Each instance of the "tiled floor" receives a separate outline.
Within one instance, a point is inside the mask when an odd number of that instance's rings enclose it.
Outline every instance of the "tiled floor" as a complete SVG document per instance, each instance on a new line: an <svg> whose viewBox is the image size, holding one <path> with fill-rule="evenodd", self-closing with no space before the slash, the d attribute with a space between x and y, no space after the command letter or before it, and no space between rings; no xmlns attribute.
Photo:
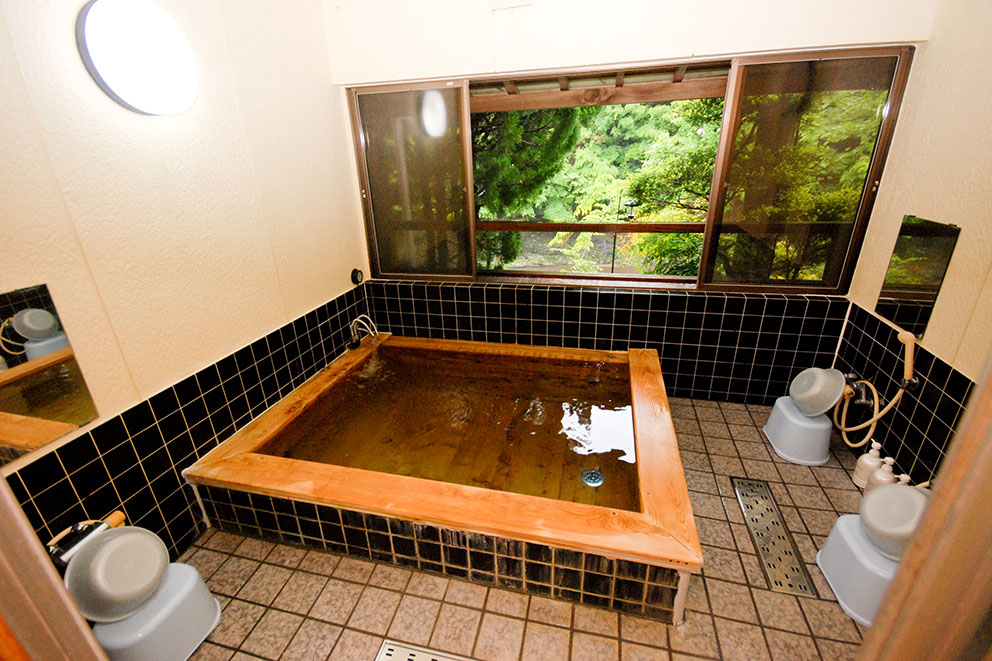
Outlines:
<svg viewBox="0 0 992 661"><path fill-rule="evenodd" d="M848 478L856 457L845 449L836 447L827 466L808 468L787 463L776 457L760 432L770 408L673 398L672 408L704 556L704 577L692 577L685 624L675 627L640 618L459 581L385 565L290 547L208 530L182 558L199 569L225 609L220 624L193 659L316 659L371 661L385 637L481 659L573 659L601 661L712 658L756 660L853 659L863 631L841 610L813 560L839 514L857 511L861 494ZM799 598L769 591L730 483L731 475L767 480L820 593L820 599Z"/></svg>

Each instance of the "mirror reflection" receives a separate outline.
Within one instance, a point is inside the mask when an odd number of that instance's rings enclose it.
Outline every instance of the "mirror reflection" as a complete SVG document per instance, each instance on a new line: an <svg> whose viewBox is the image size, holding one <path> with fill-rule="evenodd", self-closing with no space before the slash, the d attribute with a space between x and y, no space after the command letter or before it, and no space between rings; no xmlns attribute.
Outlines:
<svg viewBox="0 0 992 661"><path fill-rule="evenodd" d="M918 337L923 337L960 231L958 226L940 223L912 216L905 216L888 267L876 307L875 312Z"/></svg>
<svg viewBox="0 0 992 661"><path fill-rule="evenodd" d="M39 448L97 417L95 405L78 366L46 285L39 285L0 294L0 464L6 463L26 453Z"/></svg>

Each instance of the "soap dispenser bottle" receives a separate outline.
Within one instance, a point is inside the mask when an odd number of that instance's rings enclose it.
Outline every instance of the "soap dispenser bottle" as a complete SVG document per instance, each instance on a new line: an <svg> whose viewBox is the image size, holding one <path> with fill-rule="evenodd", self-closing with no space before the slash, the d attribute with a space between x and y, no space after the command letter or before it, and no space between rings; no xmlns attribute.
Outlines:
<svg viewBox="0 0 992 661"><path fill-rule="evenodd" d="M894 458L887 457L882 460L882 466L871 474L867 482L865 489L865 493L879 486L896 483L897 479L893 471Z"/></svg>
<svg viewBox="0 0 992 661"><path fill-rule="evenodd" d="M876 441L872 441L870 450L859 457L852 478L853 482L859 487L864 488L868 479L874 471L878 470L882 464L880 454L881 444Z"/></svg>

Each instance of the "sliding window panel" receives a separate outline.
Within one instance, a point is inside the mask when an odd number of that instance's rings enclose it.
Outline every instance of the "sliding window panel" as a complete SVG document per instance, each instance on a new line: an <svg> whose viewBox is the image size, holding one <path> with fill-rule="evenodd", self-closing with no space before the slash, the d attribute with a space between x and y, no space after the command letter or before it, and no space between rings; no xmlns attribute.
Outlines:
<svg viewBox="0 0 992 661"><path fill-rule="evenodd" d="M879 136L886 116L899 57L889 55L742 65L738 114L730 141L729 165L714 218L704 282L723 285L765 285L839 289L860 214L867 219L866 191L873 160L878 153Z"/></svg>
<svg viewBox="0 0 992 661"><path fill-rule="evenodd" d="M463 85L412 89L358 89L352 91L352 100L358 131L358 148L367 228L374 274L384 276L420 275L472 276L474 263L471 238L470 173L466 166L465 96L467 88Z"/></svg>

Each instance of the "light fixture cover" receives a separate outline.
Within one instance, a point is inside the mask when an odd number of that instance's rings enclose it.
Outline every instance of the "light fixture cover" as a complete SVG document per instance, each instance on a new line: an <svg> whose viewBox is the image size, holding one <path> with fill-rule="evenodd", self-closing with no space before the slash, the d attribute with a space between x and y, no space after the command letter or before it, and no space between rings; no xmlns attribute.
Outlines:
<svg viewBox="0 0 992 661"><path fill-rule="evenodd" d="M113 99L125 107L138 112L157 115L181 113L190 108L196 98L199 85L199 72L191 45L180 27L170 15L152 0L92 0L80 11L76 25L77 45L86 68L98 85Z"/></svg>

